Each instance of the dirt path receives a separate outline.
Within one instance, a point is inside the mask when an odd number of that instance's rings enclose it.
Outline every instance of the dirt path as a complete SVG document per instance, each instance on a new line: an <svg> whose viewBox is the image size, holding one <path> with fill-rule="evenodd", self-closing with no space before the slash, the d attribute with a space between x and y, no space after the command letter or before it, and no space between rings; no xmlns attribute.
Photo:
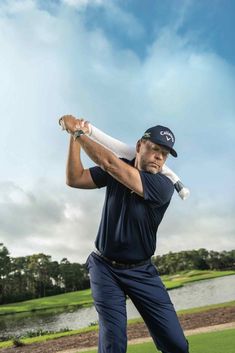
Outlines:
<svg viewBox="0 0 235 353"><path fill-rule="evenodd" d="M184 332L186 336L188 336L201 333L212 332L224 330L229 329L235 329L235 322L231 322L231 323L222 324L218 325L204 327L190 330L185 330ZM59 353L76 353L88 351L93 349L97 349L97 345L93 347L78 349L69 349L58 352ZM147 338L143 338L133 339L128 341L128 345L140 344L146 342L151 342L153 338L149 337L145 337Z"/></svg>
<svg viewBox="0 0 235 353"><path fill-rule="evenodd" d="M98 336L98 332L92 331L94 332L84 333L56 339L41 343L33 344L21 347L0 349L0 353L70 353L74 353L95 347L97 346ZM186 335L213 330L222 329L228 327L235 327L235 306L231 307L212 309L203 312L191 314L182 314L179 318ZM150 340L149 333L144 323L138 323L128 325L128 344L142 342L146 340Z"/></svg>

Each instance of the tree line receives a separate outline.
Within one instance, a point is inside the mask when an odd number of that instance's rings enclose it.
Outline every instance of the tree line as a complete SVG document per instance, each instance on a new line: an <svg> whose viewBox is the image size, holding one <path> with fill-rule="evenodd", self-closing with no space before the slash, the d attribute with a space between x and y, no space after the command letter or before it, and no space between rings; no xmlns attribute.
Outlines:
<svg viewBox="0 0 235 353"><path fill-rule="evenodd" d="M176 253L170 252L167 254L160 256L155 256L153 260L154 263L157 267L160 275L169 274L173 274L181 271L200 270L235 270L235 250L218 252L213 250L209 251L202 248L203 249L177 252Z"/></svg>
<svg viewBox="0 0 235 353"><path fill-rule="evenodd" d="M60 262L56 261L52 261L51 256L41 253L23 257L11 257L7 248L0 242L0 304L4 304L8 303L49 296L63 293L75 291L89 288L89 279L85 264L71 263L64 257Z"/></svg>
<svg viewBox="0 0 235 353"><path fill-rule="evenodd" d="M1 242L0 247L0 304L3 304L48 296L90 288L88 273L85 264L73 263L69 262L65 257L60 262L52 260L51 256L41 253L23 257L11 257L7 248ZM160 275L167 274L173 274L181 271L198 270L222 270L235 269L235 250L218 252L204 249L184 251L175 253L171 252L161 256L160 255L153 257L153 262L157 267Z"/></svg>

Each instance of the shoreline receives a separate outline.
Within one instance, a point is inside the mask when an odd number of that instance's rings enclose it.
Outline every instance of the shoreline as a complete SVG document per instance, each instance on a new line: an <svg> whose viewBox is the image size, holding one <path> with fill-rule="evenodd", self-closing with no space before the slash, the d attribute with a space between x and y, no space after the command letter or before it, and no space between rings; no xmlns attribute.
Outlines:
<svg viewBox="0 0 235 353"><path fill-rule="evenodd" d="M71 335L36 343L28 343L21 347L17 347L12 346L7 348L0 349L0 353L25 353L31 353L32 351L35 353L76 353L80 351L90 350L94 347L97 348L98 336L98 329L87 332ZM184 332L190 335L202 332L208 332L208 330L217 330L227 328L235 329L235 301L232 305L217 308L213 308L198 312L179 314L179 318ZM143 342L146 340L151 340L148 330L143 321L134 323L133 322L128 324L128 343L132 342L132 344L139 342Z"/></svg>
<svg viewBox="0 0 235 353"><path fill-rule="evenodd" d="M93 305L93 300L91 296L90 289L87 289L83 291L72 292L41 298L39 298L21 302L5 304L0 305L0 318L9 315L14 315L28 313L32 313L46 311L65 311L66 309L81 308L89 307ZM182 287L190 283L212 279L219 278L227 276L235 275L235 271L214 271L207 271L209 270L201 271L194 270L184 273L166 276L164 275L160 276L165 284L168 291ZM74 296L80 297L84 293L89 296L86 300L80 301L77 299L74 301ZM66 297L68 301L66 304L61 304L57 301L65 297ZM72 297L73 304L69 304L70 297ZM197 274L195 275L188 275L194 272ZM53 304L53 300L58 302ZM45 305L44 301L48 302ZM200 272L200 274L196 273Z"/></svg>

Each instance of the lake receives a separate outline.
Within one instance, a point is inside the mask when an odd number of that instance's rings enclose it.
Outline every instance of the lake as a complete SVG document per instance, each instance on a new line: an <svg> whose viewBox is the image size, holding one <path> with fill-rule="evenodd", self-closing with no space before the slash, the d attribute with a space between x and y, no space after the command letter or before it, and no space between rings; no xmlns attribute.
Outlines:
<svg viewBox="0 0 235 353"><path fill-rule="evenodd" d="M0 337L5 337L11 335L22 335L28 331L41 329L45 330L56 331L67 328L72 329L77 329L89 326L92 323L96 322L98 319L94 306L87 308L83 308L72 310L63 311L59 313L51 310L42 312L26 313L0 316ZM235 275L190 283L181 288L170 290L169 294L176 310L186 309L225 302L235 300ZM140 316L138 312L130 300L127 300L127 313L128 319L137 318Z"/></svg>

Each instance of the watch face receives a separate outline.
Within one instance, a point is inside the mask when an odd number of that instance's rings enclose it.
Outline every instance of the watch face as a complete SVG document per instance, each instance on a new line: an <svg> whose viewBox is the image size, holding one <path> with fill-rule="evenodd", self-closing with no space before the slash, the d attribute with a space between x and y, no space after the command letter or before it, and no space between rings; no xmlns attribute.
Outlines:
<svg viewBox="0 0 235 353"><path fill-rule="evenodd" d="M73 135L74 139L78 138L79 137L85 133L81 130L79 130L75 131L75 133Z"/></svg>

